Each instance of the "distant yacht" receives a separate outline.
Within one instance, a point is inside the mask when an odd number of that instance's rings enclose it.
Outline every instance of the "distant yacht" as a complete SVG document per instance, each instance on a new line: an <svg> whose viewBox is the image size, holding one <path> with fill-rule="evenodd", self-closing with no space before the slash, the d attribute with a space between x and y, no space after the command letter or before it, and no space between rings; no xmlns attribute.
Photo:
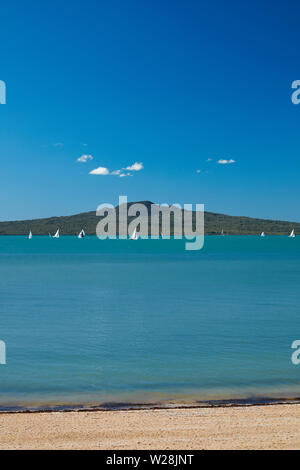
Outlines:
<svg viewBox="0 0 300 470"><path fill-rule="evenodd" d="M31 230L30 230L28 238L31 239L32 239L33 236Z"/></svg>
<svg viewBox="0 0 300 470"><path fill-rule="evenodd" d="M81 239L85 237L86 235L84 230L82 229L78 235L78 238Z"/></svg>
<svg viewBox="0 0 300 470"><path fill-rule="evenodd" d="M53 238L59 238L60 237L60 233L59 228L53 236Z"/></svg>
<svg viewBox="0 0 300 470"><path fill-rule="evenodd" d="M293 229L289 236L291 238L295 238L295 230Z"/></svg>
<svg viewBox="0 0 300 470"><path fill-rule="evenodd" d="M137 231L135 228L134 231L130 238L130 240L137 240L138 238Z"/></svg>
<svg viewBox="0 0 300 470"><path fill-rule="evenodd" d="M265 232L262 232L260 236L263 237L265 237Z"/></svg>
<svg viewBox="0 0 300 470"><path fill-rule="evenodd" d="M223 236L224 236L224 231L223 228L220 235Z"/></svg>

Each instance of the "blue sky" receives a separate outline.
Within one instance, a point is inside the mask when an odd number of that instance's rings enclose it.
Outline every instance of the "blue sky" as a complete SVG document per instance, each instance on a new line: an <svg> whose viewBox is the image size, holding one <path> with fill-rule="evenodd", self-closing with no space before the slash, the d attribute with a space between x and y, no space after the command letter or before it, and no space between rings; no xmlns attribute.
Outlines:
<svg viewBox="0 0 300 470"><path fill-rule="evenodd" d="M0 219L7 220L64 215L95 209L102 202L117 203L119 195L128 195L129 200L150 200L161 203L205 203L206 210L236 215L300 220L298 204L300 193L299 177L300 163L299 145L300 107L291 103L291 81L300 79L299 58L300 29L298 24L299 10L298 2L245 0L241 1L114 0L108 1L12 1L1 4L0 57L0 78L7 84L7 105L0 105L1 210ZM99 166L131 176L89 174ZM140 162L144 167L138 171L122 170ZM82 155L91 155L94 160L76 161ZM223 165L218 160L235 160Z"/></svg>

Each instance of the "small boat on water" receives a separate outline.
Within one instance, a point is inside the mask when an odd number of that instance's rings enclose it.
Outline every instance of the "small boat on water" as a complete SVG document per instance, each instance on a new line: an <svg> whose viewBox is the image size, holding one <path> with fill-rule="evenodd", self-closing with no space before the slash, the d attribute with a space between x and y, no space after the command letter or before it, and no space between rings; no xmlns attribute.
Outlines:
<svg viewBox="0 0 300 470"><path fill-rule="evenodd" d="M137 232L137 231L135 228L134 231L130 238L130 240L137 240L139 238Z"/></svg>
<svg viewBox="0 0 300 470"><path fill-rule="evenodd" d="M265 235L266 237L265 232L262 232L260 236L263 237L265 237Z"/></svg>
<svg viewBox="0 0 300 470"><path fill-rule="evenodd" d="M33 236L31 230L30 230L28 238L31 239L32 239Z"/></svg>
<svg viewBox="0 0 300 470"><path fill-rule="evenodd" d="M224 236L224 230L222 228L221 233L221 234L219 235Z"/></svg>
<svg viewBox="0 0 300 470"><path fill-rule="evenodd" d="M295 236L295 230L293 229L289 236L291 238L295 238L296 234Z"/></svg>
<svg viewBox="0 0 300 470"><path fill-rule="evenodd" d="M59 238L60 237L60 233L59 228L53 236L53 238Z"/></svg>
<svg viewBox="0 0 300 470"><path fill-rule="evenodd" d="M84 230L82 229L78 235L78 238L81 239L85 237L86 235Z"/></svg>

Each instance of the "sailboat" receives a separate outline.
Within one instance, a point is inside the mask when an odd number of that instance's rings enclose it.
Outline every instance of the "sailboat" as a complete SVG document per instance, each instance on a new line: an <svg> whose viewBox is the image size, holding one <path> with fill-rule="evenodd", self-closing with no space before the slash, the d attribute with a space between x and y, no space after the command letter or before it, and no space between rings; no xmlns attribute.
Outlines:
<svg viewBox="0 0 300 470"><path fill-rule="evenodd" d="M59 238L60 236L59 228L53 236L53 238Z"/></svg>
<svg viewBox="0 0 300 470"><path fill-rule="evenodd" d="M28 238L31 239L32 239L33 236L31 230L30 230Z"/></svg>
<svg viewBox="0 0 300 470"><path fill-rule="evenodd" d="M223 236L224 236L224 231L223 228L220 235Z"/></svg>
<svg viewBox="0 0 300 470"><path fill-rule="evenodd" d="M295 230L293 229L289 236L291 238L295 238Z"/></svg>
<svg viewBox="0 0 300 470"><path fill-rule="evenodd" d="M265 232L262 232L260 236L263 237L265 237Z"/></svg>
<svg viewBox="0 0 300 470"><path fill-rule="evenodd" d="M78 235L78 238L81 239L85 237L86 235L84 230L82 229Z"/></svg>
<svg viewBox="0 0 300 470"><path fill-rule="evenodd" d="M137 240L138 238L137 232L136 228L135 228L133 233L130 238L130 240Z"/></svg>

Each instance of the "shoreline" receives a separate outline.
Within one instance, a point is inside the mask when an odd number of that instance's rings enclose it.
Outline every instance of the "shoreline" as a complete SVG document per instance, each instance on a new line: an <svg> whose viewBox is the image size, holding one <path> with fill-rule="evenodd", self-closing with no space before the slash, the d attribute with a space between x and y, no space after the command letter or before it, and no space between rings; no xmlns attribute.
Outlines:
<svg viewBox="0 0 300 470"><path fill-rule="evenodd" d="M229 233L225 233L222 235L219 233L211 232L201 234L193 234L186 233L188 234L183 235L181 240L185 240L185 236L191 237L189 236L213 236L217 237L240 236L246 236L261 237L261 234L256 232L247 232ZM289 237L289 232L278 232L272 233L268 232L270 233L266 233L266 237L274 236L277 237ZM17 237L28 238L28 233L19 234L6 234L0 233L0 237ZM72 237L79 238L77 233L72 234L68 233L66 234L60 234L59 238L68 237ZM151 238L151 234L143 240L163 240L164 238L163 236L159 236L159 238ZM49 234L33 234L35 238L37 237L54 238L49 236ZM91 234L86 233L85 238L92 238L90 237L99 238L95 233ZM130 240L130 238L124 239L120 238L117 234L116 238L112 238L109 240L121 240L123 241ZM174 234L170 234L170 239L174 238L176 241ZM166 237L165 240L169 240Z"/></svg>
<svg viewBox="0 0 300 470"><path fill-rule="evenodd" d="M299 425L300 419L300 403L291 404L266 405L211 407L135 410L107 410L105 414L99 411L81 412L64 412L16 413L0 414L0 450L32 450L36 449L63 450L154 450L162 449L169 450L251 450L300 449L300 441Z"/></svg>
<svg viewBox="0 0 300 470"><path fill-rule="evenodd" d="M174 410L204 409L223 408L259 407L293 405L300 405L300 397L294 397L292 398L272 398L242 399L212 400L200 401L188 403L181 402L151 403L135 403L113 402L109 404L102 404L95 405L89 404L43 406L39 407L33 406L9 406L0 408L0 415L21 414L34 414L57 413L70 413L74 412L79 413L106 412L139 411Z"/></svg>

